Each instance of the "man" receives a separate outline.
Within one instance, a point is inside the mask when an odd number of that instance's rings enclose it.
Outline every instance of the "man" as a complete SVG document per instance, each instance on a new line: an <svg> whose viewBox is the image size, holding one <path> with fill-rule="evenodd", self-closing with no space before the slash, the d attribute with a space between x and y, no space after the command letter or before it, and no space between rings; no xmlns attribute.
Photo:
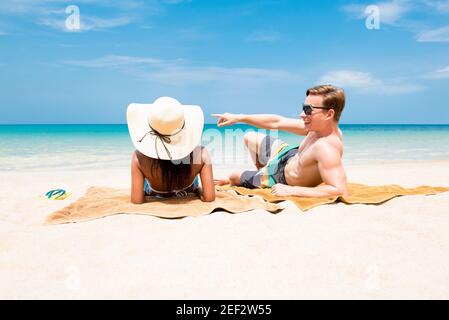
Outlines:
<svg viewBox="0 0 449 320"><path fill-rule="evenodd" d="M235 114L226 113L212 115L218 117L218 127L227 126L240 122L252 125L262 129L287 131L305 137L299 146L290 146L281 140L255 132L245 133L244 142L249 151L257 170L251 170L232 173L228 179L216 180L216 184L221 185L225 184L240 185L250 188L271 187L272 194L279 196L323 197L348 194L346 175L342 163L343 147L342 134L338 126L338 122L345 105L345 95L342 89L329 85L322 85L308 89L302 111L299 119L286 118L278 115L257 115Z"/></svg>

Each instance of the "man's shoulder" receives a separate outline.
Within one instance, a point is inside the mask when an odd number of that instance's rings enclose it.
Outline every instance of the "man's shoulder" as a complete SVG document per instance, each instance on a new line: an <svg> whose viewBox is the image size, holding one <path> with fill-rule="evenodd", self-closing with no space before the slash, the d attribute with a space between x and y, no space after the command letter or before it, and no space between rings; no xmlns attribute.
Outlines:
<svg viewBox="0 0 449 320"><path fill-rule="evenodd" d="M342 147L342 140L340 136L336 134L332 134L327 136L318 138L315 143L316 146L320 148L330 147L330 146L338 149Z"/></svg>
<svg viewBox="0 0 449 320"><path fill-rule="evenodd" d="M341 138L340 140L338 136L332 135L320 138L315 142L314 147L314 153L317 159L325 159L329 157L334 157L341 158L343 148Z"/></svg>

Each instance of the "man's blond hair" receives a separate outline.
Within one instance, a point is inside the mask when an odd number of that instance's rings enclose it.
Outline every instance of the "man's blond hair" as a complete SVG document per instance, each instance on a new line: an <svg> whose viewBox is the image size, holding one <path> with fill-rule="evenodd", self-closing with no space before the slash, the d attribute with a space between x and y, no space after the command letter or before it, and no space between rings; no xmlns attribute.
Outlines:
<svg viewBox="0 0 449 320"><path fill-rule="evenodd" d="M313 95L323 96L323 106L334 110L335 114L334 119L338 122L345 105L345 94L343 89L336 87L332 85L320 85L308 89L306 92L306 96Z"/></svg>

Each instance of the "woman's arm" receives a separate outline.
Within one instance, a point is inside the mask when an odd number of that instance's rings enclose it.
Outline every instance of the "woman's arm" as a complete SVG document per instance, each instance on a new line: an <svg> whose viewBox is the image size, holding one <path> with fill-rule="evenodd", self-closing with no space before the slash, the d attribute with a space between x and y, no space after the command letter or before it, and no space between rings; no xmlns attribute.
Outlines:
<svg viewBox="0 0 449 320"><path fill-rule="evenodd" d="M208 152L206 148L202 146L201 152L201 156L203 164L200 174L201 181L202 187L202 191L200 195L201 200L205 202L211 202L215 200L215 187L213 178L213 174L212 163Z"/></svg>
<svg viewBox="0 0 449 320"><path fill-rule="evenodd" d="M144 189L144 176L139 166L139 162L135 151L132 156L131 165L131 202L135 204L141 204L145 202Z"/></svg>

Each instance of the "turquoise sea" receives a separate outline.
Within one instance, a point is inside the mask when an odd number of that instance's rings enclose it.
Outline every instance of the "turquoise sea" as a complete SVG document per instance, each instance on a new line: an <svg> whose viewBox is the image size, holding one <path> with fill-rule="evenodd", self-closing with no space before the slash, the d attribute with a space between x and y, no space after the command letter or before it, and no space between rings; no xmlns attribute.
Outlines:
<svg viewBox="0 0 449 320"><path fill-rule="evenodd" d="M133 148L126 125L0 125L0 171L11 171L60 169L127 168ZM349 164L356 164L378 162L397 162L449 160L449 125L340 125L344 135L344 163ZM218 128L213 124L205 125L202 144L206 145L213 157L214 164L219 167L231 168L235 165L244 165L248 158L242 143L242 137L245 132L258 129L246 125ZM298 143L301 137L282 132L275 133L282 139L291 143Z"/></svg>

